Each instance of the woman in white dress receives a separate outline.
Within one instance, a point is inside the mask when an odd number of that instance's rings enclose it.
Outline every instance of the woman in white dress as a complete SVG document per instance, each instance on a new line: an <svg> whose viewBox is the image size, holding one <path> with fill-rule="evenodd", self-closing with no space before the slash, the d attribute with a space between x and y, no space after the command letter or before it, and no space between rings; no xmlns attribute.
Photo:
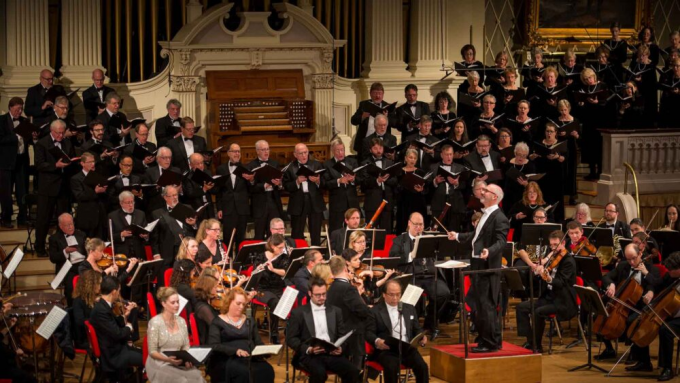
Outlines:
<svg viewBox="0 0 680 383"><path fill-rule="evenodd" d="M164 355L162 351L169 351L188 350L189 346L187 326L183 318L178 316L179 308L179 295L173 287L164 287L159 289L157 296L163 307L163 311L149 321L147 332L147 338L149 354L146 363L146 370L150 383L181 382L205 382L200 371L189 363L182 364L181 360Z"/></svg>

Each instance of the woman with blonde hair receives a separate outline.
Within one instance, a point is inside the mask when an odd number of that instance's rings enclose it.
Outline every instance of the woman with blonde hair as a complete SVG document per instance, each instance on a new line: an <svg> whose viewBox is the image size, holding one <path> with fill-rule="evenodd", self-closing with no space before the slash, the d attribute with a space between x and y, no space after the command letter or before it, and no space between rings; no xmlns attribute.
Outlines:
<svg viewBox="0 0 680 383"><path fill-rule="evenodd" d="M72 305L74 324L74 341L76 348L84 349L88 349L89 345L84 321L89 320L92 309L99 298L100 287L102 279L102 274L92 270L85 270L80 274L73 293L73 301Z"/></svg>
<svg viewBox="0 0 680 383"><path fill-rule="evenodd" d="M333 276L329 264L325 262L317 264L313 267L310 280L314 278L319 278L325 281L329 288L333 281Z"/></svg>
<svg viewBox="0 0 680 383"><path fill-rule="evenodd" d="M403 185L403 181L404 177L415 175L422 177L426 175L425 171L417 168L418 155L418 151L410 148L405 151L403 173L398 176L398 185L395 191L396 196L394 198L397 203L396 232L402 233L405 229L408 218L412 212L417 211L423 213L427 211L425 180L422 185L417 185L412 189ZM362 258L370 257L370 254L364 254L361 250ZM356 231L351 234L356 234Z"/></svg>
<svg viewBox="0 0 680 383"><path fill-rule="evenodd" d="M578 93L593 94L592 98L587 96L585 100L578 103L580 107L579 114L583 122L582 140L583 146L581 152L581 161L589 164L590 172L586 180L597 180L602 171L602 134L598 130L609 123L609 119L607 114L606 103L598 100L597 94L607 90L606 85L598 81L596 73L592 69L588 68L581 73L582 85Z"/></svg>
<svg viewBox="0 0 680 383"><path fill-rule="evenodd" d="M195 262L197 254L199 250L199 246L196 238L188 236L183 238L176 256L175 261L176 262L183 259L189 259Z"/></svg>
<svg viewBox="0 0 680 383"><path fill-rule="evenodd" d="M139 259L135 258L130 258L126 269L119 269L115 262L110 266L105 269L100 268L97 263L99 261L105 256L104 252L106 245L100 238L88 238L85 244L85 248L88 254L84 262L80 262L78 269L79 273L82 273L87 270L93 270L103 275L108 275L116 277L122 284L127 279L137 263Z"/></svg>
<svg viewBox="0 0 680 383"><path fill-rule="evenodd" d="M629 80L634 81L638 89L644 100L644 107L643 118L649 124L656 120L658 104L658 91L656 71L656 64L653 57L649 45L643 44L638 47L635 60L631 60L628 69L635 75L630 75ZM657 50L657 62L658 60L658 46L654 45Z"/></svg>
<svg viewBox="0 0 680 383"><path fill-rule="evenodd" d="M198 251L201 253L209 253L213 259L213 264L217 264L228 258L227 253L226 245L219 239L222 234L222 226L218 219L210 218L202 222L199 228L197 236L198 246Z"/></svg>

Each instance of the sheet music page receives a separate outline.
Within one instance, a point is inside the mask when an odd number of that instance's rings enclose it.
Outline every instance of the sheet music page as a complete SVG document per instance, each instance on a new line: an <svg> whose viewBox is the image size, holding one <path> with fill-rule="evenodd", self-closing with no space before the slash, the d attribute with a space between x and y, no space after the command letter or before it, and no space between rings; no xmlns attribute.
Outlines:
<svg viewBox="0 0 680 383"><path fill-rule="evenodd" d="M72 246L76 247L78 244L76 237L73 235L66 237L67 246Z"/></svg>
<svg viewBox="0 0 680 383"><path fill-rule="evenodd" d="M251 353L251 356L270 355L274 355L278 354L282 347L282 345L259 345L255 347Z"/></svg>
<svg viewBox="0 0 680 383"><path fill-rule="evenodd" d="M53 280L50 284L53 290L56 290L59 286L72 266L71 262L67 260L57 274Z"/></svg>
<svg viewBox="0 0 680 383"><path fill-rule="evenodd" d="M342 337L336 340L337 341L333 344L337 347L341 347L341 346L354 332L354 330L352 330Z"/></svg>
<svg viewBox="0 0 680 383"><path fill-rule="evenodd" d="M175 315L178 316L180 316L179 315L185 307L188 302L188 300L181 295L180 296L178 293L180 306L177 314Z"/></svg>
<svg viewBox="0 0 680 383"><path fill-rule="evenodd" d="M7 266L3 274L5 278L10 278L22 260L24 255L24 253L21 248L17 248L10 262Z"/></svg>
<svg viewBox="0 0 680 383"><path fill-rule="evenodd" d="M156 220L150 223L144 228L147 232L151 232L156 226L159 220L159 219Z"/></svg>
<svg viewBox="0 0 680 383"><path fill-rule="evenodd" d="M201 347L197 347L195 348L191 348L187 350L188 353L200 363L202 363L205 359L210 353L212 349L211 348Z"/></svg>
<svg viewBox="0 0 680 383"><path fill-rule="evenodd" d="M286 320L292 308L294 303L298 296L299 291L289 286L285 290L274 311L274 315L275 315L284 320Z"/></svg>
<svg viewBox="0 0 680 383"><path fill-rule="evenodd" d="M49 313L36 331L36 333L46 339L49 339L58 326L62 321L67 314L67 312L58 306L53 306L52 310Z"/></svg>
<svg viewBox="0 0 680 383"><path fill-rule="evenodd" d="M451 269L458 268L464 268L469 266L469 264L464 262L454 260L451 260L438 264L435 265L436 267L441 268Z"/></svg>
<svg viewBox="0 0 680 383"><path fill-rule="evenodd" d="M406 289L400 301L407 304L414 306L416 305L421 296L424 291L423 289L417 286L410 284Z"/></svg>

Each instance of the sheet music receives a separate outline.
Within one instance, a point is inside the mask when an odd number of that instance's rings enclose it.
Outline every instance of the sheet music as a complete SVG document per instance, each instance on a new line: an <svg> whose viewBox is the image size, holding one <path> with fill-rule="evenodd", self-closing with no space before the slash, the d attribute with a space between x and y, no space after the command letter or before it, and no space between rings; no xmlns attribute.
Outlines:
<svg viewBox="0 0 680 383"><path fill-rule="evenodd" d="M354 330L352 330L342 337L336 340L336 342L332 343L337 347L341 347L341 346L354 332Z"/></svg>
<svg viewBox="0 0 680 383"><path fill-rule="evenodd" d="M36 331L36 333L46 339L49 339L67 314L67 312L58 306L53 306L52 310L49 313Z"/></svg>
<svg viewBox="0 0 680 383"><path fill-rule="evenodd" d="M156 220L150 223L145 227L144 228L147 232L151 232L156 226L159 221L159 219Z"/></svg>
<svg viewBox="0 0 680 383"><path fill-rule="evenodd" d="M7 266L3 274L5 278L9 279L12 275L22 260L24 255L24 253L21 248L17 248L12 259L8 265Z"/></svg>
<svg viewBox="0 0 680 383"><path fill-rule="evenodd" d="M423 289L417 286L410 284L406 289L400 301L407 304L414 306L416 305L421 296L424 291Z"/></svg>
<svg viewBox="0 0 680 383"><path fill-rule="evenodd" d="M178 294L180 306L179 307L178 314L177 312L176 316L180 316L179 315L185 307L188 302L188 300L181 295Z"/></svg>
<svg viewBox="0 0 680 383"><path fill-rule="evenodd" d="M64 264L50 284L53 290L56 290L59 286L72 266L72 264L70 261L66 260Z"/></svg>
<svg viewBox="0 0 680 383"><path fill-rule="evenodd" d="M439 264L436 264L435 267L449 269L460 268L464 268L469 266L469 264L468 263L454 260L450 260Z"/></svg>
<svg viewBox="0 0 680 383"><path fill-rule="evenodd" d="M78 243L76 237L73 235L69 235L71 236L66 237L67 246L70 247L70 246L77 247Z"/></svg>
<svg viewBox="0 0 680 383"><path fill-rule="evenodd" d="M210 348L201 347L198 347L194 348L189 348L187 351L190 355L196 359L199 363L203 363L205 359L210 353L212 349Z"/></svg>
<svg viewBox="0 0 680 383"><path fill-rule="evenodd" d="M258 345L252 350L251 355L252 356L271 355L275 355L279 353L282 347L282 345Z"/></svg>
<svg viewBox="0 0 680 383"><path fill-rule="evenodd" d="M275 315L284 320L286 320L298 296L299 291L289 286L285 290L274 311L274 315Z"/></svg>

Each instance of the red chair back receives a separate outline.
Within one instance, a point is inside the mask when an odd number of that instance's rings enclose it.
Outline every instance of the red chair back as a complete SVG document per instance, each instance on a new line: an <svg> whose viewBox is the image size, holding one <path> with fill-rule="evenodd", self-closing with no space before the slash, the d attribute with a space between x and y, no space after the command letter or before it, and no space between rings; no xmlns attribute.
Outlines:
<svg viewBox="0 0 680 383"><path fill-rule="evenodd" d="M147 261L152 261L153 259L153 254L151 246L147 245L145 246L144 246L146 258Z"/></svg>
<svg viewBox="0 0 680 383"><path fill-rule="evenodd" d="M298 248L302 248L309 247L309 246L308 242L304 239L295 239L295 247Z"/></svg>
<svg viewBox="0 0 680 383"><path fill-rule="evenodd" d="M471 285L471 281L469 275L464 277L464 296L466 297L468 292L469 292ZM465 307L467 312L471 312L471 309L467 303L466 302Z"/></svg>
<svg viewBox="0 0 680 383"><path fill-rule="evenodd" d="M198 346L200 345L200 341L198 331L197 324L194 313L191 313L189 318L190 326L190 346Z"/></svg>
<svg viewBox="0 0 680 383"><path fill-rule="evenodd" d="M79 275L75 275L72 282L73 286L73 290L75 291L77 283L79 279Z"/></svg>
<svg viewBox="0 0 680 383"><path fill-rule="evenodd" d="M508 230L507 239L508 242L512 242L513 241L514 231L514 230L515 229L511 228Z"/></svg>
<svg viewBox="0 0 680 383"><path fill-rule="evenodd" d="M576 279L576 284L579 286L584 286L584 282L582 278L583 277L577 276ZM577 294L576 299L577 306L579 306L581 305L581 301L579 296Z"/></svg>
<svg viewBox="0 0 680 383"><path fill-rule="evenodd" d="M265 241L257 240L243 240L239 245L239 249L240 251L242 247L246 245L253 244L261 243Z"/></svg>
<svg viewBox="0 0 680 383"><path fill-rule="evenodd" d="M170 282L172 275L173 269L166 269L164 273L164 280L165 286L170 286Z"/></svg>
<svg viewBox="0 0 680 383"><path fill-rule="evenodd" d="M87 319L84 323L86 327L87 336L89 345L94 357L99 359L101 356L101 352L100 348L94 327L90 323Z"/></svg>
<svg viewBox="0 0 680 383"><path fill-rule="evenodd" d="M369 342L365 342L365 351L368 356L372 355L374 351L374 347Z"/></svg>
<svg viewBox="0 0 680 383"><path fill-rule="evenodd" d="M145 365L149 353L148 340L146 334L143 339L142 346L143 358L142 360Z"/></svg>
<svg viewBox="0 0 680 383"><path fill-rule="evenodd" d="M249 277L251 276L254 266L252 265L245 270L243 270L242 269L241 274L246 276Z"/></svg>
<svg viewBox="0 0 680 383"><path fill-rule="evenodd" d="M179 316L184 319L186 325L189 321L188 320L187 311L185 307L180 313L180 315Z"/></svg>
<svg viewBox="0 0 680 383"><path fill-rule="evenodd" d="M147 300L149 312L150 317L148 318L149 320L157 315L157 310L156 303L154 299L153 294L149 292L147 292Z"/></svg>
<svg viewBox="0 0 680 383"><path fill-rule="evenodd" d="M384 247L382 250L374 250L373 256L380 258L385 258L389 256L389 252L392 246L393 242L397 235L393 234L389 234L385 236L385 240Z"/></svg>
<svg viewBox="0 0 680 383"><path fill-rule="evenodd" d="M668 269L662 264L655 264L652 266L656 267L659 271L660 277L663 278L666 274L668 271Z"/></svg>
<svg viewBox="0 0 680 383"><path fill-rule="evenodd" d="M104 249L103 253L109 256L113 255L112 254L112 248L109 246Z"/></svg>

